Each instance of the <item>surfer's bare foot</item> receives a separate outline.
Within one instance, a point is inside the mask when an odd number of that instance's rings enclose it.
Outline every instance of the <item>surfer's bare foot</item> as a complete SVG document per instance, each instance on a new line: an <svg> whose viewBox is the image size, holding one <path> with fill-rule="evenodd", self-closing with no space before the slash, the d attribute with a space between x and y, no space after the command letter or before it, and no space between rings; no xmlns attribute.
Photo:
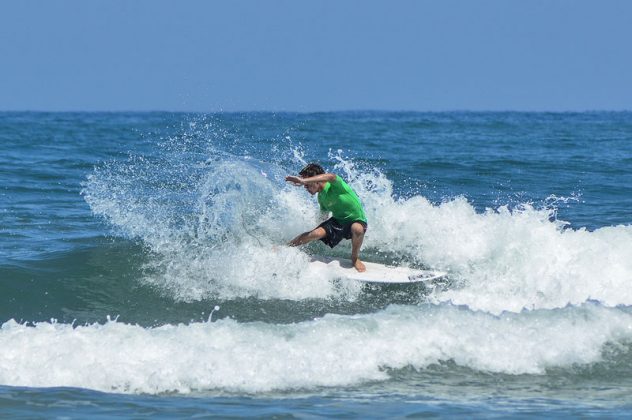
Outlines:
<svg viewBox="0 0 632 420"><path fill-rule="evenodd" d="M366 271L366 267L364 263L358 259L354 262L354 266L358 272L364 272Z"/></svg>

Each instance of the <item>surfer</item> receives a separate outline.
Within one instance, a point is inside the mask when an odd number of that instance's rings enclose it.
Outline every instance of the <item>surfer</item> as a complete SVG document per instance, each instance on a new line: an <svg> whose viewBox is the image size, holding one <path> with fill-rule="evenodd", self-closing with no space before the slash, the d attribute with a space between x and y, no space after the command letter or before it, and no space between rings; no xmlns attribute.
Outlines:
<svg viewBox="0 0 632 420"><path fill-rule="evenodd" d="M333 248L343 239L351 239L352 245L351 261L358 272L366 271L365 265L359 258L359 253L367 227L367 221L363 207L357 195L353 190L341 177L331 173L326 173L320 164L310 163L301 170L298 176L287 176L285 180L299 186L303 186L312 195L318 193L318 201L322 212L327 214L331 213L331 217L312 230L301 234L289 242L289 246L299 246L317 240L321 241Z"/></svg>

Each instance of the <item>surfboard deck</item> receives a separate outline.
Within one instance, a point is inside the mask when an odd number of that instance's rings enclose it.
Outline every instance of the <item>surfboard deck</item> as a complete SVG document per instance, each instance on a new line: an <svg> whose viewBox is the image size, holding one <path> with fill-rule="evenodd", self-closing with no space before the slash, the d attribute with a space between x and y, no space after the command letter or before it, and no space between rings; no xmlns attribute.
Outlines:
<svg viewBox="0 0 632 420"><path fill-rule="evenodd" d="M431 270L421 270L402 267L387 266L382 264L363 261L367 269L364 273L359 273L352 265L351 260L342 258L321 256L311 256L310 268L317 270L324 270L340 278L358 281L368 283L393 284L404 284L424 282L430 282L447 276L446 272Z"/></svg>

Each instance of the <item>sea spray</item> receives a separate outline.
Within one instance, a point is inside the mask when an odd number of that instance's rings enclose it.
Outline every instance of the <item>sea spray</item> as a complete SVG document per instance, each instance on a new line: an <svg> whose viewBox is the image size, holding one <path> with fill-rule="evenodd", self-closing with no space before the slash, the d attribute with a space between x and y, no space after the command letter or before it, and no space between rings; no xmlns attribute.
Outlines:
<svg viewBox="0 0 632 420"><path fill-rule="evenodd" d="M214 313L215 312L220 310L220 306L216 305L215 305L213 309L211 311L208 318L207 322L210 323L212 322L212 317Z"/></svg>
<svg viewBox="0 0 632 420"><path fill-rule="evenodd" d="M113 224L116 230L141 239L154 255L147 265L144 281L181 300L254 296L261 299L358 298L359 287L334 287L329 278L310 278L305 269L308 257L299 250L275 246L318 223L318 206L307 193L284 183L281 176L261 177L263 163L251 158L243 159L221 152L195 176L169 175L168 169L154 167L142 159L104 166L89 177L83 193L94 213L103 216ZM555 207L536 208L530 204L492 208L479 213L465 197L446 198L442 203L433 203L419 194L406 198L395 196L391 181L377 168L367 168L336 152L329 156L337 164L331 169L340 172L361 197L369 219L369 229L365 237L363 256L369 260L445 270L450 273L453 289L431 295L435 301L449 301L496 313L506 310L557 308L594 299L611 306L632 304L632 293L626 285L632 277L632 226L613 226L592 231L568 228L567 223L554 217ZM162 197L173 197L165 186L177 184L179 205ZM291 173L290 169L269 165L265 173ZM155 172L172 181L160 184L150 175ZM313 244L312 252L332 252ZM345 256L344 243L334 253ZM392 256L392 260L380 260L381 255Z"/></svg>

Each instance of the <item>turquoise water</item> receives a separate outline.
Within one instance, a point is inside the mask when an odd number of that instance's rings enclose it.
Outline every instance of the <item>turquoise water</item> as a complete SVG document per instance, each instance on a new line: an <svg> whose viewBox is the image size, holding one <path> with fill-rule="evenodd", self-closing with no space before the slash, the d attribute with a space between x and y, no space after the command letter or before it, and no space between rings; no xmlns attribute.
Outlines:
<svg viewBox="0 0 632 420"><path fill-rule="evenodd" d="M0 413L28 417L154 417L274 415L374 417L420 415L459 416L617 416L630 414L632 338L632 230L629 210L632 204L632 113L310 113L306 114L36 113L0 113L0 325ZM348 241L332 251L319 243L300 249L277 246L316 224L319 209L313 196L282 181L310 161L318 161L347 180L361 196L370 222L362 253L366 260L448 271L449 284L434 288L366 287L307 270L308 254L348 255Z"/></svg>

